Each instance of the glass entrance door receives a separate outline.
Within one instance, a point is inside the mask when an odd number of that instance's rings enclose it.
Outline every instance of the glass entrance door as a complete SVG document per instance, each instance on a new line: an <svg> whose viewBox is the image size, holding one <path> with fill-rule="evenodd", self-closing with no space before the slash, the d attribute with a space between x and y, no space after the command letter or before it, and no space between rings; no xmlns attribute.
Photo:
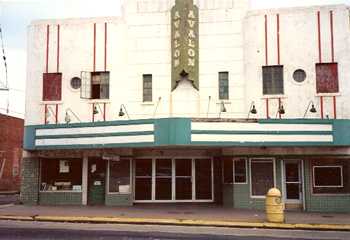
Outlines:
<svg viewBox="0 0 350 240"><path fill-rule="evenodd" d="M138 159L135 163L135 200L152 200L152 167L152 159Z"/></svg>
<svg viewBox="0 0 350 240"><path fill-rule="evenodd" d="M213 202L213 163L211 158L168 158L163 158L134 159L134 201L137 202Z"/></svg>
<svg viewBox="0 0 350 240"><path fill-rule="evenodd" d="M155 164L156 169L155 184L155 199L158 200L172 200L172 160L170 159L157 159L155 160L156 166Z"/></svg>
<svg viewBox="0 0 350 240"><path fill-rule="evenodd" d="M301 204L302 202L302 176L301 161L297 160L285 160L284 163L284 181L285 197L286 203L292 203Z"/></svg>
<svg viewBox="0 0 350 240"><path fill-rule="evenodd" d="M175 196L176 200L191 200L192 198L192 159L175 159L175 189L176 187Z"/></svg>

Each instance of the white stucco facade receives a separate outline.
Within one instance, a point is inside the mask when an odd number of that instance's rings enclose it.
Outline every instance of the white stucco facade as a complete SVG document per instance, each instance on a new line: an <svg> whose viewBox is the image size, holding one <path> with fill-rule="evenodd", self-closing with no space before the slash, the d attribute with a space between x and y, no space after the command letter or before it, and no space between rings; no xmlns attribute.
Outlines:
<svg viewBox="0 0 350 240"><path fill-rule="evenodd" d="M175 90L171 92L171 31L170 12L175 0L129 0L123 7L122 16L101 18L35 21L28 28L28 56L25 125L36 125L45 123L45 103L48 107L47 122L54 123L57 103L57 123L64 123L66 109L70 109L84 122L103 121L103 102L106 106L105 121L128 119L126 115L122 117L118 116L120 105L124 105L131 119L178 117L215 118L247 118L251 102L254 101L258 113L251 118L279 117L277 113L279 98L285 109L285 113L282 118L302 118L310 101L314 102L318 113L308 113L306 118L320 118L320 96L316 92L316 80L315 65L319 60L317 13L320 12L321 57L323 62L331 62L331 50L330 11L333 15L333 43L334 61L338 63L339 93L323 96L323 118L332 118L336 117L342 119L350 119L350 108L346 103L350 96L349 75L350 52L349 45L350 28L348 9L345 5L249 11L249 0L208 0L194 1L199 9L199 92L184 81ZM81 99L80 90L72 89L70 82L73 77L80 77L82 71L110 71L109 100L93 100ZM264 96L262 90L262 66L266 65L266 51L268 58L267 65L278 65L278 54L280 63L284 68L284 94L276 96ZM62 72L62 102L46 102L42 101L43 87L43 76L47 66L49 72ZM218 96L218 72L229 72L229 99L224 101L227 111L220 114L221 102ZM153 102L142 102L142 74L153 74ZM298 69L303 69L306 73L306 80L300 84L293 79L293 72ZM93 104L101 107L99 112L92 117ZM279 17L279 45L277 41L277 13ZM268 115L266 108L266 98L270 98L268 102ZM78 122L73 116L71 122ZM58 38L58 24L60 33ZM265 36L265 25L267 29Z"/></svg>

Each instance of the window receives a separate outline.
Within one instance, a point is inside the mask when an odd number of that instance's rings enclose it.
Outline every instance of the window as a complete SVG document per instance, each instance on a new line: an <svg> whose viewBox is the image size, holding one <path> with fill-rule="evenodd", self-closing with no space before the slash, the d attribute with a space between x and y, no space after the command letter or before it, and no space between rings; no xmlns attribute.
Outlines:
<svg viewBox="0 0 350 240"><path fill-rule="evenodd" d="M130 159L122 159L122 158L119 160L113 160L109 161L108 176L108 187L109 193L129 193L131 192L130 181Z"/></svg>
<svg viewBox="0 0 350 240"><path fill-rule="evenodd" d="M233 182L233 162L232 158L224 158L223 161L223 182L227 184L232 184Z"/></svg>
<svg viewBox="0 0 350 240"><path fill-rule="evenodd" d="M62 77L62 73L44 73L43 76L43 101L60 101L61 99L61 87Z"/></svg>
<svg viewBox="0 0 350 240"><path fill-rule="evenodd" d="M221 100L225 100L229 99L229 73L227 72L219 72L219 99Z"/></svg>
<svg viewBox="0 0 350 240"><path fill-rule="evenodd" d="M152 102L152 75L150 74L144 74L143 77L143 102Z"/></svg>
<svg viewBox="0 0 350 240"><path fill-rule="evenodd" d="M110 73L108 72L82 72L81 75L82 84L81 89L81 98L90 99L109 99L109 83Z"/></svg>
<svg viewBox="0 0 350 240"><path fill-rule="evenodd" d="M314 166L313 169L314 183L314 187L343 187L343 171L342 166Z"/></svg>
<svg viewBox="0 0 350 240"><path fill-rule="evenodd" d="M306 75L305 71L301 69L296 69L298 70L294 71L293 76L293 78L296 82L301 83L306 79Z"/></svg>
<svg viewBox="0 0 350 240"><path fill-rule="evenodd" d="M41 184L40 191L81 191L82 189L81 185L82 185L82 159L70 159L68 160L64 159L60 160L56 159L41 159Z"/></svg>
<svg viewBox="0 0 350 240"><path fill-rule="evenodd" d="M338 79L338 67L337 63L318 63L320 64L316 64L316 83L317 93L335 93L339 92Z"/></svg>
<svg viewBox="0 0 350 240"><path fill-rule="evenodd" d="M236 158L232 161L234 162L234 183L246 183L246 159L244 158Z"/></svg>
<svg viewBox="0 0 350 240"><path fill-rule="evenodd" d="M350 164L349 160L338 160L325 159L321 160L312 160L312 181L313 193L320 194L346 194L350 193L350 176L349 178L350 170Z"/></svg>
<svg viewBox="0 0 350 240"><path fill-rule="evenodd" d="M269 95L284 94L283 72L283 66L279 65L274 65L276 66L264 66L262 67L263 75L263 94L265 95Z"/></svg>
<svg viewBox="0 0 350 240"><path fill-rule="evenodd" d="M274 165L273 160L267 159L251 159L250 169L251 173L250 172L251 178L251 196L254 197L264 197L267 193L270 188L274 187Z"/></svg>
<svg viewBox="0 0 350 240"><path fill-rule="evenodd" d="M246 159L244 158L224 158L223 161L223 181L225 184L240 183L246 183Z"/></svg>

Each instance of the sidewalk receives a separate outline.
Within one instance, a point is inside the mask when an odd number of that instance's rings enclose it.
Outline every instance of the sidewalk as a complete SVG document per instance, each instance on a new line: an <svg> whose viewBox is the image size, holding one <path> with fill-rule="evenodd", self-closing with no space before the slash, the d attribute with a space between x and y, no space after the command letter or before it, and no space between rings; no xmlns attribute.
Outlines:
<svg viewBox="0 0 350 240"><path fill-rule="evenodd" d="M81 206L26 206L22 205L0 206L0 219L34 221L79 222L108 223L154 224L175 225L208 226L235 227L269 228L298 229L336 230L350 231L350 214L340 214L293 212L286 212L286 221L282 224L265 223L265 213L261 211L245 210L241 210L211 205L151 205L137 205L130 207Z"/></svg>

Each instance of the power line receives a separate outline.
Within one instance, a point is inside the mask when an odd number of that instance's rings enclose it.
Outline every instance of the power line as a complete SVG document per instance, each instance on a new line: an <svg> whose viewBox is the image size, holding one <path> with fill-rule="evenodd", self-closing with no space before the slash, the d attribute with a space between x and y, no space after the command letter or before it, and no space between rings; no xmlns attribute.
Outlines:
<svg viewBox="0 0 350 240"><path fill-rule="evenodd" d="M7 64L5 52L3 37L2 28L0 24L0 35L1 45L3 56L4 65L5 69L5 84L4 89L0 89L3 90L8 90L8 75Z"/></svg>

